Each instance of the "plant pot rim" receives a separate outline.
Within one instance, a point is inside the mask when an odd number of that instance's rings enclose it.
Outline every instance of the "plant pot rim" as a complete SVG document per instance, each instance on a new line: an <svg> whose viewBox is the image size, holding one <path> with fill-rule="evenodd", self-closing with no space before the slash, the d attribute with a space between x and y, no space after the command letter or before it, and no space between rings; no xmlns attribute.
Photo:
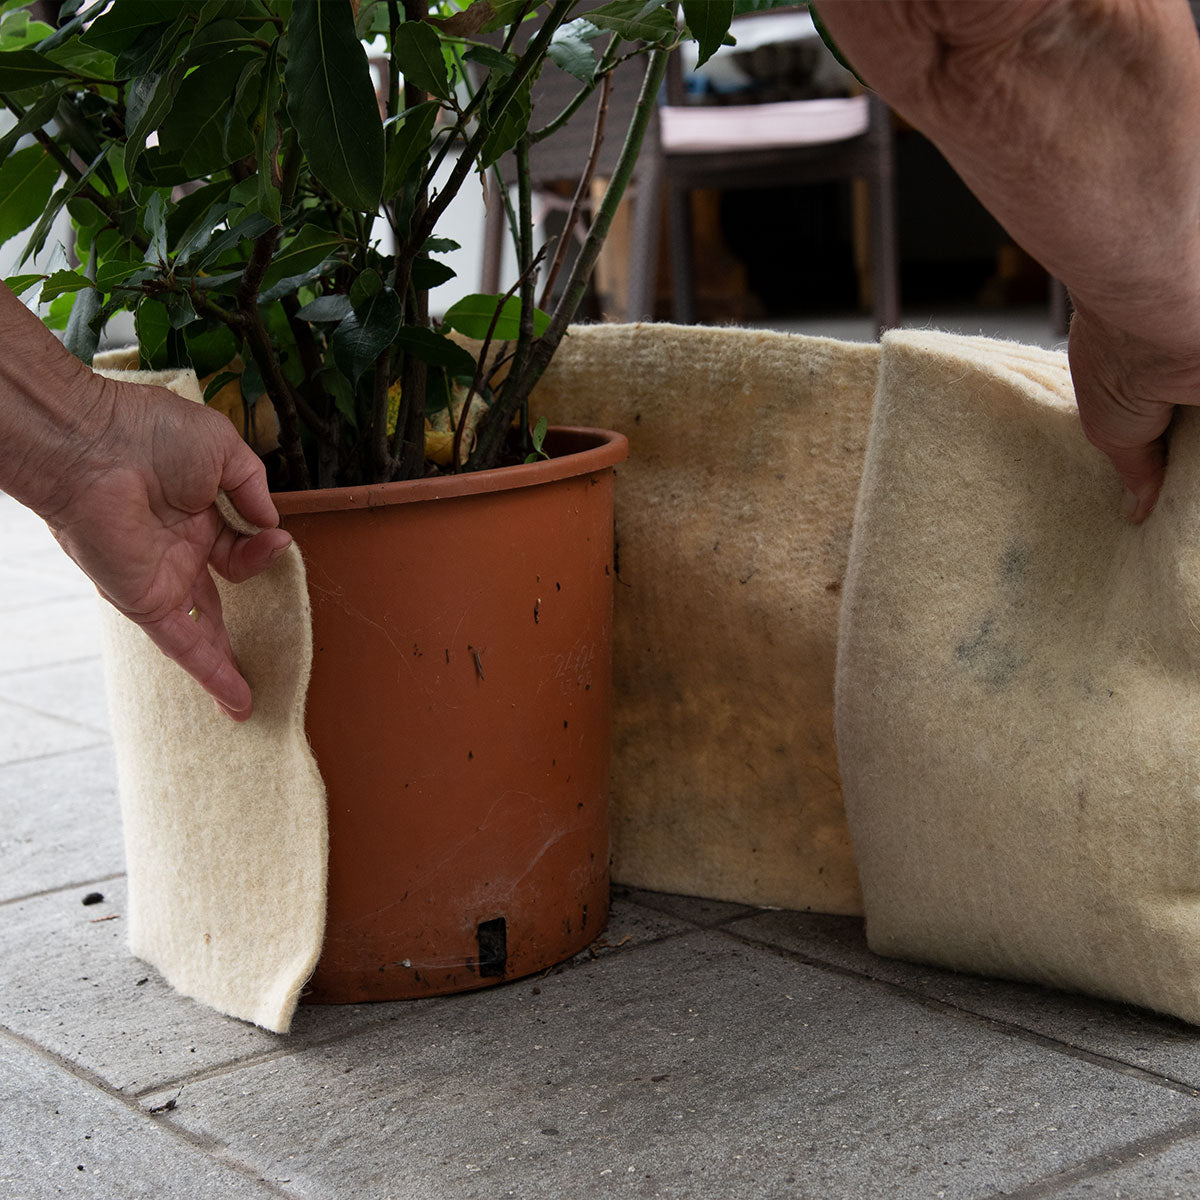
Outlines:
<svg viewBox="0 0 1200 1200"><path fill-rule="evenodd" d="M557 456L527 464L518 464L484 471L378 484L272 493L272 498L281 516L376 507L452 498L531 487L608 469L625 460L628 455L628 439L619 432L588 427L552 426L547 433L546 445L550 451L559 450Z"/></svg>

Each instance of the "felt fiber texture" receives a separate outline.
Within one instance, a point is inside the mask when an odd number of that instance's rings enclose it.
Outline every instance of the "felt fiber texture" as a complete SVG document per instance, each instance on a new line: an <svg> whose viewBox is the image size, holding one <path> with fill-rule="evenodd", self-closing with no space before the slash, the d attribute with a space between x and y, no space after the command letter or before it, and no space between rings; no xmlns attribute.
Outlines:
<svg viewBox="0 0 1200 1200"><path fill-rule="evenodd" d="M1065 355L927 332L887 337L844 597L837 679L837 730L846 801L864 892L869 944L882 954L1090 992L1200 1022L1200 832L1200 679L1200 412L1181 410L1172 432L1169 469L1159 505L1142 527L1130 526L1121 515L1122 487L1107 460L1086 442L1076 413Z"/></svg>
<svg viewBox="0 0 1200 1200"><path fill-rule="evenodd" d="M735 901L844 914L862 911L841 800L833 733L833 686L838 610L878 362L879 347L747 330L640 325L576 327L565 340L533 397L532 411L553 421L609 427L629 436L630 458L617 469L614 647L613 874L623 884Z"/></svg>
<svg viewBox="0 0 1200 1200"><path fill-rule="evenodd" d="M117 759L129 886L128 929L131 952L156 967L176 989L221 1011L281 1033L288 1029L301 989L317 962L324 934L327 862L325 789L304 734L305 701L312 653L309 603L303 561L294 545L262 574L235 587L216 578L236 659L254 694L255 710L251 720L238 726L220 713L198 684L160 653L139 629L106 604L103 631L108 697ZM203 400L192 372L128 372L111 369L123 359L97 356L102 375L164 386L191 400Z"/></svg>

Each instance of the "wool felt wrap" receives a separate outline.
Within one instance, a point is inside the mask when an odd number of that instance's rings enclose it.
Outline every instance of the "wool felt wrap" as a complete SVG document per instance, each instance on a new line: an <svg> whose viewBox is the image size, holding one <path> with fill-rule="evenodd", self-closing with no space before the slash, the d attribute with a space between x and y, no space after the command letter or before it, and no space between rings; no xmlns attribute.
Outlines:
<svg viewBox="0 0 1200 1200"><path fill-rule="evenodd" d="M312 654L310 613L303 561L294 545L261 575L235 586L216 580L235 657L255 696L255 712L248 722L237 725L222 715L197 683L162 655L138 628L104 604L102 626L111 727L116 750L128 880L127 927L131 952L155 966L176 989L223 1012L279 1032L288 1030L302 986L316 965L324 934L327 856L325 791L304 732L304 709ZM192 372L132 372L112 369L115 355L96 361L108 377L160 385L188 399L203 402ZM250 530L222 497L225 519L245 533Z"/></svg>
<svg viewBox="0 0 1200 1200"><path fill-rule="evenodd" d="M864 894L869 944L882 954L1095 993L1200 1022L1200 551L1200 412L1182 410L1172 430L1169 470L1158 506L1143 526L1130 526L1121 515L1121 486L1109 463L1083 438L1064 356L1009 345L921 332L886 339L845 588L837 676L837 734L845 797Z"/></svg>
<svg viewBox="0 0 1200 1200"><path fill-rule="evenodd" d="M841 799L833 731L833 681L840 595L877 371L879 346L745 330L643 325L574 328L535 393L536 409L556 423L603 425L627 435L630 457L618 470L615 519L618 566L614 603L613 876L622 883L725 900L844 914L862 911Z"/></svg>

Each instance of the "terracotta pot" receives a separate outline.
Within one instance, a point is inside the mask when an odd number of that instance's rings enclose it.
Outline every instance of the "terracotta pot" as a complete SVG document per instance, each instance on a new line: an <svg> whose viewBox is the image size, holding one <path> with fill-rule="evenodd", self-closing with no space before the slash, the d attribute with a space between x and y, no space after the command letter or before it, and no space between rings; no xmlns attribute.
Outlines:
<svg viewBox="0 0 1200 1200"><path fill-rule="evenodd" d="M628 455L625 437L594 429L556 429L546 439L552 460L487 472L375 486L277 494L276 505L304 555L312 604L314 658L305 725L328 792L330 847L328 917L323 952L305 1000L324 1004L416 997L483 987L543 969L583 949L604 927L608 905L613 466Z"/></svg>

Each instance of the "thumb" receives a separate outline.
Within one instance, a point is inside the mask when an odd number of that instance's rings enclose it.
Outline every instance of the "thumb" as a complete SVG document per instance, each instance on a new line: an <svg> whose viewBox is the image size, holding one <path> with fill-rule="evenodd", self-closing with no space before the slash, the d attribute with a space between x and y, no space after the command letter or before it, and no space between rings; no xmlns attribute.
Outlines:
<svg viewBox="0 0 1200 1200"><path fill-rule="evenodd" d="M1176 405L1169 397L1177 385L1175 380L1162 378L1159 364L1094 333L1090 323L1077 316L1071 327L1070 364L1081 422L1086 438L1109 458L1125 486L1124 514L1135 523L1143 521L1153 509L1161 490L1167 463L1166 433Z"/></svg>
<svg viewBox="0 0 1200 1200"><path fill-rule="evenodd" d="M264 464L257 454L241 439L228 421L222 418L222 423L229 431L222 430L224 459L220 479L220 487L240 515L249 523L261 529L273 528L279 524L279 514L271 498Z"/></svg>

